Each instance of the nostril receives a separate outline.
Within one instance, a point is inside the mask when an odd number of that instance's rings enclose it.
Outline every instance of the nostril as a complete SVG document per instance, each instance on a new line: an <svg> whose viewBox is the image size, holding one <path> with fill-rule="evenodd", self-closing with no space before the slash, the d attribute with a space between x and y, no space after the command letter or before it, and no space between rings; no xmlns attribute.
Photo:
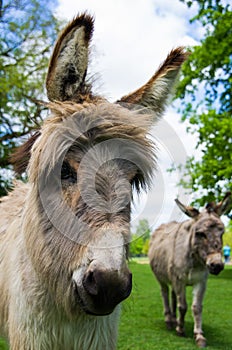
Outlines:
<svg viewBox="0 0 232 350"><path fill-rule="evenodd" d="M94 276L94 272L92 271L88 271L85 275L83 279L83 285L87 292L92 295L97 295L98 293L98 288L96 280Z"/></svg>
<svg viewBox="0 0 232 350"><path fill-rule="evenodd" d="M213 275L218 275L223 269L224 268L224 264L222 263L212 263L209 265L209 269L210 273L215 274Z"/></svg>

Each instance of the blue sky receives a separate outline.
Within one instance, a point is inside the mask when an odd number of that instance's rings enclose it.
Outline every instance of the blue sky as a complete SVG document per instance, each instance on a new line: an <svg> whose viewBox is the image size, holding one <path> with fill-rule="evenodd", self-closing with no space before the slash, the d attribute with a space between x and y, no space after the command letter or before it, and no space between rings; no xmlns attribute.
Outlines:
<svg viewBox="0 0 232 350"><path fill-rule="evenodd" d="M57 14L61 19L70 20L78 13L86 10L95 17L95 30L92 43L91 74L98 74L97 90L111 101L114 101L145 83L152 75L171 49L177 46L189 46L196 45L202 36L202 29L189 24L189 19L197 13L197 8L188 9L186 5L178 0L97 0L60 0L57 10ZM183 174L177 173L170 175L166 170L174 163L184 163L187 156L193 155L199 158L199 153L194 149L197 141L196 136L185 133L187 125L179 123L180 117L174 108L169 106L162 121L154 127L152 134L159 146L157 171L154 180L154 184L150 192L136 199L132 217L132 230L141 218L147 218L152 229L163 222L183 219L183 215L176 207L174 201L177 195L184 203L189 203L192 198L191 194L187 194L175 185Z"/></svg>

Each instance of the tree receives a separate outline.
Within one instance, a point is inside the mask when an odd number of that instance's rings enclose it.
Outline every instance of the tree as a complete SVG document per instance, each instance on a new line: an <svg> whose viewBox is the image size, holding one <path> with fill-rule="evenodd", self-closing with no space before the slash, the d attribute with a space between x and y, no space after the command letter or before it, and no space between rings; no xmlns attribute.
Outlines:
<svg viewBox="0 0 232 350"><path fill-rule="evenodd" d="M225 191L232 190L232 139L231 135L232 125L232 28L232 19L231 4L227 3L222 0L179 0L190 6L198 4L198 14L191 21L192 24L200 24L204 30L203 38L199 44L192 48L190 57L183 67L183 76L177 92L177 97L181 99L181 104L182 120L188 119L191 126L187 131L198 135L198 142L196 147L202 150L202 157L199 161L193 157L189 159L186 165L186 174L191 181L182 181L182 185L193 190L200 197L199 204L202 205L214 199L219 200Z"/></svg>
<svg viewBox="0 0 232 350"><path fill-rule="evenodd" d="M150 236L151 232L148 221L147 219L141 219L138 224L135 234L132 234L132 240L130 246L130 255L133 256L138 256L147 255L149 246Z"/></svg>
<svg viewBox="0 0 232 350"><path fill-rule="evenodd" d="M4 0L0 2L0 113L0 121L1 125L0 134L0 164L1 168L0 177L0 195L4 194L6 182L6 172L10 169L9 160L9 156L12 151L19 143L21 138L29 134L42 120L44 108L36 100L44 97L44 83L46 71L48 63L50 49L53 44L59 28L59 23L53 15L53 10L57 4L57 0L17 0L13 1L9 0Z"/></svg>
<svg viewBox="0 0 232 350"><path fill-rule="evenodd" d="M144 241L143 245L142 252L143 255L147 256L148 254L149 249L150 237L148 240L148 238Z"/></svg>
<svg viewBox="0 0 232 350"><path fill-rule="evenodd" d="M132 236L132 240L130 244L130 256L135 257L141 256L143 252L143 246L144 242L142 237L135 234L133 235Z"/></svg>
<svg viewBox="0 0 232 350"><path fill-rule="evenodd" d="M147 239L150 239L151 230L150 229L149 224L147 219L141 219L138 224L138 225L136 229L136 234L138 237L142 237L144 243Z"/></svg>
<svg viewBox="0 0 232 350"><path fill-rule="evenodd" d="M223 246L225 245L229 245L232 249L232 229L231 225L227 225L229 226L227 227L225 232L223 236Z"/></svg>

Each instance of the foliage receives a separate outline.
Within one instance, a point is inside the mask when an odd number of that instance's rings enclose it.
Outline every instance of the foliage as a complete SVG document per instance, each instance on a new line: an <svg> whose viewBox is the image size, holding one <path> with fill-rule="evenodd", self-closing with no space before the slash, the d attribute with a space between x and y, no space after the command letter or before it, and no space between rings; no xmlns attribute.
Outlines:
<svg viewBox="0 0 232 350"><path fill-rule="evenodd" d="M227 245L226 244L230 246L232 249L232 225L230 220L230 223L226 229L226 230L223 236L223 245Z"/></svg>
<svg viewBox="0 0 232 350"><path fill-rule="evenodd" d="M183 67L183 74L182 79L178 88L177 95L181 100L181 104L182 120L188 119L191 126L187 131L191 133L197 133L198 137L198 142L196 147L202 151L202 157L199 161L193 157L188 160L186 168L186 175L189 175L191 181L181 183L187 188L190 188L200 196L199 204L202 205L216 197L218 201L223 193L228 190L232 190L232 139L231 135L232 125L232 101L231 97L232 91L232 16L231 5L222 0L180 0L189 6L198 5L198 14L191 20L192 26L196 25L200 26L204 33L203 38L200 43L192 48L190 57Z"/></svg>
<svg viewBox="0 0 232 350"><path fill-rule="evenodd" d="M139 222L137 227L136 228L136 235L138 236L142 236L144 242L147 239L151 238L150 237L151 229L150 231L149 223L147 219L141 219Z"/></svg>
<svg viewBox="0 0 232 350"><path fill-rule="evenodd" d="M0 177L0 195L4 193L4 180L6 177L6 169L10 169L9 162L9 155L14 147L19 143L21 137L28 135L42 119L43 115L43 107L36 102L36 100L44 97L44 85L45 75L49 57L49 53L58 31L59 24L52 12L57 3L57 0L16 0L18 1L3 0L0 4L0 84L1 88L0 93L0 121L1 125L0 134L0 164L1 168Z"/></svg>
<svg viewBox="0 0 232 350"><path fill-rule="evenodd" d="M130 256L132 257L136 256L140 256L142 255L143 247L144 242L142 237L134 234L133 236L132 234L132 239L130 245Z"/></svg>
<svg viewBox="0 0 232 350"><path fill-rule="evenodd" d="M178 337L174 331L168 331L165 325L163 313L163 307L160 292L160 288L150 269L149 265L145 264L138 264L133 262L130 266L133 276L133 287L132 294L123 304L121 319L120 323L118 345L117 350L158 350L162 349L171 350L196 350L193 333L193 319L191 313L192 287L187 287L187 294L188 310L186 316L186 337ZM217 276L210 275L204 300L203 315L203 330L208 342L207 350L230 350L232 342L231 324L232 320L231 291L232 268L227 265L225 269Z"/></svg>
<svg viewBox="0 0 232 350"><path fill-rule="evenodd" d="M132 240L130 246L130 256L134 257L137 256L142 256L147 255L148 251L150 237L151 231L149 227L149 224L147 219L141 219L138 224L135 234L132 234Z"/></svg>
<svg viewBox="0 0 232 350"><path fill-rule="evenodd" d="M149 245L150 241L150 237L149 239L146 239L143 244L142 254L146 256L148 255Z"/></svg>

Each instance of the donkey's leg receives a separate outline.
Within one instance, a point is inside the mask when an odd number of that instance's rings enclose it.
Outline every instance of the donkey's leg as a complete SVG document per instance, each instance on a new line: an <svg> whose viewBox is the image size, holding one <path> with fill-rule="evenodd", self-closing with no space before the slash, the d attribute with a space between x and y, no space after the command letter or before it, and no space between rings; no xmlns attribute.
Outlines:
<svg viewBox="0 0 232 350"><path fill-rule="evenodd" d="M206 345L206 340L204 336L203 337L202 324L202 303L206 287L206 280L204 280L193 286L193 294L192 311L194 319L194 334L197 346L200 347L205 347Z"/></svg>
<svg viewBox="0 0 232 350"><path fill-rule="evenodd" d="M169 289L168 285L162 283L161 286L161 292L163 303L164 310L165 322L168 329L172 329L172 322L171 311L169 303Z"/></svg>
<svg viewBox="0 0 232 350"><path fill-rule="evenodd" d="M187 306L185 290L185 286L184 285L180 287L178 291L176 291L177 301L177 305L179 313L178 319L177 322L176 331L179 336L185 336L184 323L185 315L187 311Z"/></svg>
<svg viewBox="0 0 232 350"><path fill-rule="evenodd" d="M174 290L172 288L171 297L171 311L172 323L173 327L176 327L177 323L176 319L176 315L177 301L176 294Z"/></svg>

